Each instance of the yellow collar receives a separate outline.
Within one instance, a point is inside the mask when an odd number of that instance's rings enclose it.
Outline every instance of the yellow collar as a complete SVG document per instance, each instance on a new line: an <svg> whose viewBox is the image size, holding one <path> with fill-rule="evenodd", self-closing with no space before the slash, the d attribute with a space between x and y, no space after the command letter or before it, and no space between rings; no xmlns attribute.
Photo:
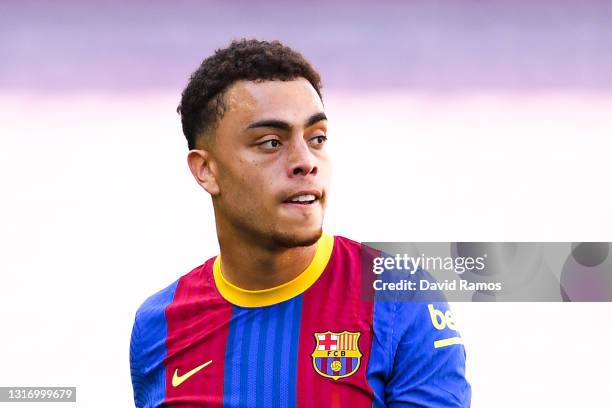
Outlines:
<svg viewBox="0 0 612 408"><path fill-rule="evenodd" d="M317 248L314 256L308 267L299 275L290 281L275 287L261 290L248 290L240 288L227 281L223 276L221 270L221 257L220 255L215 259L213 267L213 274L216 286L222 296L229 302L242 307L262 307L280 303L299 295L305 291L314 284L323 272L331 256L334 242L334 237L330 235L323 233L317 243Z"/></svg>

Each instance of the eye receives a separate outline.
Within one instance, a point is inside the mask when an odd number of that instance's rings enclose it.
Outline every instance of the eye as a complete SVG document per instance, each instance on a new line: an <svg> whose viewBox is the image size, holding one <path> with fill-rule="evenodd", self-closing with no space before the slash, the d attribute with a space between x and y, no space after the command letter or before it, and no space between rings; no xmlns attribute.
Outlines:
<svg viewBox="0 0 612 408"><path fill-rule="evenodd" d="M327 141L327 137L324 135L319 135L310 139L310 141L313 145L317 146L321 146Z"/></svg>
<svg viewBox="0 0 612 408"><path fill-rule="evenodd" d="M281 144L280 140L276 139L272 139L259 143L258 146L260 147L264 150L269 151L273 151L278 150L279 147L280 149Z"/></svg>

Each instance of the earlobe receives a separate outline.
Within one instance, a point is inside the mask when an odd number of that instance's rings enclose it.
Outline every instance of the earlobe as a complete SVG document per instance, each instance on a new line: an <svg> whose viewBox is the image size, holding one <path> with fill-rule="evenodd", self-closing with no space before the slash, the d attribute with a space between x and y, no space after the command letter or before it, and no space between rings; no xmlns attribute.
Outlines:
<svg viewBox="0 0 612 408"><path fill-rule="evenodd" d="M215 167L209 152L205 150L191 150L188 154L187 159L190 170L196 180L211 196L215 196L219 194L219 189L215 174Z"/></svg>

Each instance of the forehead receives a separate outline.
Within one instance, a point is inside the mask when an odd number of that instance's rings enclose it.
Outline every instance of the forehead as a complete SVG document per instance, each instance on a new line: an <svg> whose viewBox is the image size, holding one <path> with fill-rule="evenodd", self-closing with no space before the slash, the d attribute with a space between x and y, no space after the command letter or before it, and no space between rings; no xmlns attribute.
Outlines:
<svg viewBox="0 0 612 408"><path fill-rule="evenodd" d="M291 122L301 122L315 113L324 111L321 100L313 86L304 77L289 81L239 81L233 84L226 92L224 96L226 108L225 117L240 121L248 121L266 118L282 119Z"/></svg>

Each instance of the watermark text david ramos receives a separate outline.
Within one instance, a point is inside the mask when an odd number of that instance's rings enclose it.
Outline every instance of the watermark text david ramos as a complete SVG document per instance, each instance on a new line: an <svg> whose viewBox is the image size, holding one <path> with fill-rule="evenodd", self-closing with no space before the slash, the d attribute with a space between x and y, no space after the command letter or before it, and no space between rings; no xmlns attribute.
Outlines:
<svg viewBox="0 0 612 408"><path fill-rule="evenodd" d="M386 282L380 279L378 279L373 282L374 289L378 291L394 290L421 291L455 291L459 290L466 291L498 291L502 290L501 282L470 282L463 280L458 281L454 280L450 281L446 280L442 282L437 282L425 279L421 279L417 281L412 281L404 279L397 282Z"/></svg>

